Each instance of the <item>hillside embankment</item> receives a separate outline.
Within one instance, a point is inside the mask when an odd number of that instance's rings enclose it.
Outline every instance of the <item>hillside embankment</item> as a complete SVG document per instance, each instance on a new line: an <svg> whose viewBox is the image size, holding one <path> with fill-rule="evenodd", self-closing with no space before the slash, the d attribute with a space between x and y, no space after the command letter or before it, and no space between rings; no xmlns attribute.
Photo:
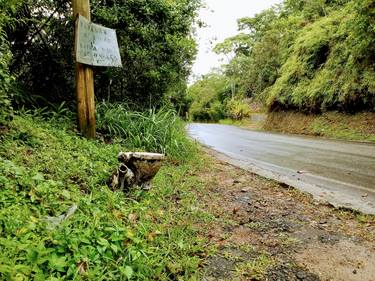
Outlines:
<svg viewBox="0 0 375 281"><path fill-rule="evenodd" d="M375 113L368 112L364 112L351 115L337 112L329 112L318 115L308 115L296 112L286 112L282 111L269 113L264 123L261 124L261 129L265 130L291 134L297 134L319 136L327 138L360 141L366 141L375 142Z"/></svg>

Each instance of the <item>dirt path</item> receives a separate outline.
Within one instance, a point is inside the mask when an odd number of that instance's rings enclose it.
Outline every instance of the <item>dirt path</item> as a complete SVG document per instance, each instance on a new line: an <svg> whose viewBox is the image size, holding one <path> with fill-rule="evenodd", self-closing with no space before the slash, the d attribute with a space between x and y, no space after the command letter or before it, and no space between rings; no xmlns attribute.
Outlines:
<svg viewBox="0 0 375 281"><path fill-rule="evenodd" d="M214 222L197 226L202 230L202 235L209 238L211 244L216 246L217 251L207 259L204 269L204 280L342 280L375 281L375 217L355 214L320 204L307 195L286 186L281 185L217 160L212 160L211 165L201 172L200 177L205 188L204 195L200 194L200 203L204 210L215 217Z"/></svg>

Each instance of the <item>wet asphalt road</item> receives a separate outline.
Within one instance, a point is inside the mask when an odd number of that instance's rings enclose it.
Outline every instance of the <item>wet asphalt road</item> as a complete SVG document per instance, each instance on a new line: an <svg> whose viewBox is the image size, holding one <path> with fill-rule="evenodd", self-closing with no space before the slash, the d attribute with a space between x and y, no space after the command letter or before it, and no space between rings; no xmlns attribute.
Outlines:
<svg viewBox="0 0 375 281"><path fill-rule="evenodd" d="M252 171L266 177L271 178L295 187L312 194L315 198L329 202L336 206L351 208L367 213L375 214L375 144L327 140L318 138L286 135L251 131L232 126L211 124L190 124L188 130L190 135L204 145L217 152L216 156L230 163Z"/></svg>

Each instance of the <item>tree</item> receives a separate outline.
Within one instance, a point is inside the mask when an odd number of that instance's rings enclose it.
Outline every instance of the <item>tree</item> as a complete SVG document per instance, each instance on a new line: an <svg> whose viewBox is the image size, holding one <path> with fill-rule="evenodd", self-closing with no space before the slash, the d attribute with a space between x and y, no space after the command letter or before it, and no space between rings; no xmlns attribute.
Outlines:
<svg viewBox="0 0 375 281"><path fill-rule="evenodd" d="M222 68L227 78L235 82L238 90L237 95L257 98L270 110L297 110L307 112L320 112L330 110L342 110L348 112L375 109L375 86L373 78L375 74L375 61L374 57L375 49L374 15L375 0L369 0L286 0L281 5L275 6L251 18L243 18L238 21L240 33L236 36L227 39L222 43L216 46L214 50L218 52L235 54L233 59Z"/></svg>
<svg viewBox="0 0 375 281"><path fill-rule="evenodd" d="M12 55L9 49L9 42L6 33L4 29L7 26L9 30L13 27L18 20L17 20L10 15L19 8L20 2L16 0L12 0L8 1L0 1L0 12L1 10L0 19L0 126L6 123L10 116L12 111L10 97L10 88L13 78L9 71L9 65Z"/></svg>
<svg viewBox="0 0 375 281"><path fill-rule="evenodd" d="M92 21L117 30L120 48L124 67L120 69L94 68L96 96L99 100L105 99L114 102L128 102L139 108L161 105L164 97L170 90L182 85L181 81L186 81L190 71L190 65L195 56L196 48L192 35L192 25L195 20L197 11L200 4L199 0L184 0L180 1L158 0L149 1L143 0L114 0L108 1L92 0ZM74 100L74 65L72 57L73 47L73 27L71 13L70 1L66 0L53 1L45 0L24 0L23 7L13 15L24 20L17 25L15 30L8 30L8 37L12 43L11 48L13 55L11 66L11 72L19 77L20 87L24 94L19 95L16 102L20 104L33 103L40 106Z"/></svg>
<svg viewBox="0 0 375 281"><path fill-rule="evenodd" d="M207 121L217 121L224 117L224 106L223 104L224 100L230 97L230 84L228 80L222 74L212 73L208 75L203 77L195 83L188 89L187 98L190 103L189 110L189 115L192 120Z"/></svg>

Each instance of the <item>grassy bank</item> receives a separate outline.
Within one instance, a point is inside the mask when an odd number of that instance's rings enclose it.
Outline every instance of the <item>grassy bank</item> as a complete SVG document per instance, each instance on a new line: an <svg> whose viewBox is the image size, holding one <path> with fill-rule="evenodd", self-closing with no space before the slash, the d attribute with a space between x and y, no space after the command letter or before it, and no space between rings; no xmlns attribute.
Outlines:
<svg viewBox="0 0 375 281"><path fill-rule="evenodd" d="M335 112L328 112L321 115L306 115L301 113L291 112L274 112L269 114L267 119L263 127L264 130L279 132L284 133L310 135L336 139L362 141L368 141L375 142L375 113L359 113L351 115Z"/></svg>
<svg viewBox="0 0 375 281"><path fill-rule="evenodd" d="M257 130L262 130L262 128L265 122L267 116L266 113L252 113L250 117L239 120L227 119L223 119L219 121L219 124L236 126L241 127L246 129Z"/></svg>
<svg viewBox="0 0 375 281"><path fill-rule="evenodd" d="M57 119L50 121L28 116L30 117L16 117L10 125L0 130L0 237L0 280L167 280L198 279L198 268L202 257L207 250L204 246L206 241L198 236L193 226L197 220L202 221L210 220L209 216L195 208L197 195L192 191L200 188L195 172L203 164L193 145L184 140L187 151L167 162L154 180L154 187L150 192L134 191L127 195L110 190L105 182L117 165L117 155L119 151L135 149L125 142L90 141L77 136L70 121Z"/></svg>

